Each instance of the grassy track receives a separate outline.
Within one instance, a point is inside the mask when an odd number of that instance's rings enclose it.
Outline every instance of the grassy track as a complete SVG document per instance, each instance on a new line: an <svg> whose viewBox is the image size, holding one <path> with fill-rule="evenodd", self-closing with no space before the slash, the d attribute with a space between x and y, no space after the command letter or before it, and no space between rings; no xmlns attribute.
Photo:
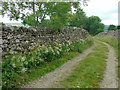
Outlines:
<svg viewBox="0 0 120 90"><path fill-rule="evenodd" d="M103 78L103 74L105 70L106 66L105 60L107 57L108 48L102 43L99 43L99 45L93 49L95 51L91 53L87 56L87 58L81 61L78 66L76 66L75 72L73 72L71 76L70 76L63 81L61 83L62 86L68 88L99 88L98 82L100 82Z"/></svg>
<svg viewBox="0 0 120 90"><path fill-rule="evenodd" d="M19 81L17 81L23 83L21 84L26 84L31 81L36 79L41 76L45 75L45 74L54 70L57 68L58 68L69 60L70 60L75 57L79 55L81 53L73 51L68 53L67 53L62 56L62 57L50 62L51 63L45 63L39 67L33 69L32 68L30 73L23 74L22 73L21 78L23 78L24 81L20 81L20 78L19 80L18 78ZM89 48L92 44L86 44L88 43L82 45L82 51L83 51Z"/></svg>
<svg viewBox="0 0 120 90"><path fill-rule="evenodd" d="M47 52L42 52L46 54L42 55L45 57L43 59L43 57L39 55L39 53L40 51L34 52L32 53L32 57L31 55L25 56L27 55L20 56L22 55L14 55L8 58L4 64L2 64L3 68L2 79L2 84L3 88L17 88L21 86L23 84L27 84L27 83L36 79L46 74L47 73L52 71L59 67L63 64L75 57L81 53L86 49L90 47L93 43L94 42L92 38L88 37L87 39L82 41L83 40L77 41L75 42L70 45L67 44L62 47L62 49L55 47L58 48L54 50L54 53L52 52L53 50L48 52L48 48L46 48ZM38 61L40 61L40 63L41 64L37 64L37 60ZM20 59L17 58L20 57L24 57ZM60 51L61 49L61 53L56 51ZM22 69L19 68L21 68L20 64L21 66L22 64ZM43 61L41 61L41 57ZM27 66L26 64L25 62L27 62ZM31 62L32 60L32 64Z"/></svg>
<svg viewBox="0 0 120 90"><path fill-rule="evenodd" d="M120 70L120 69L120 53L117 52L120 50L119 46L120 47L118 43L118 40L113 37L107 36L106 37L98 38L97 39L101 41L103 41L109 44L113 47L116 52L117 57L118 61L118 65L119 65L118 67L119 68L117 69ZM118 70L118 77L120 78L120 71L119 72Z"/></svg>
<svg viewBox="0 0 120 90"><path fill-rule="evenodd" d="M75 57L76 56L80 55L79 54L78 52L70 52L70 53L63 56L63 58L58 59L49 63L44 64L40 67L35 68L37 69L33 69L32 68L31 73L27 73L22 76L23 77L25 78L25 82L23 83L28 83L29 81L34 80L41 76L42 76L51 71L57 68L58 68L63 64L69 60Z"/></svg>

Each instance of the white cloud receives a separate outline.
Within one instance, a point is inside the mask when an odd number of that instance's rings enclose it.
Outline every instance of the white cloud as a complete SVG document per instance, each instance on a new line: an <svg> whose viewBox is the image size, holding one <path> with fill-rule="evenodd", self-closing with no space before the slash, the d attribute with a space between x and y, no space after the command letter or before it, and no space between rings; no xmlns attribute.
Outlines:
<svg viewBox="0 0 120 90"><path fill-rule="evenodd" d="M9 23L21 23L21 20L18 21L14 20L10 20L7 16L6 14L3 18L1 14L0 16L0 22Z"/></svg>
<svg viewBox="0 0 120 90"><path fill-rule="evenodd" d="M102 19L102 21L103 23L107 25L112 24L113 24L117 25L118 23L118 1L120 0L91 0L88 2L88 6L84 7L82 5L83 10L85 11L87 16L93 16L91 15L98 16Z"/></svg>
<svg viewBox="0 0 120 90"><path fill-rule="evenodd" d="M102 23L104 23L106 25L115 24L113 25L118 25L118 21L116 20L103 20Z"/></svg>

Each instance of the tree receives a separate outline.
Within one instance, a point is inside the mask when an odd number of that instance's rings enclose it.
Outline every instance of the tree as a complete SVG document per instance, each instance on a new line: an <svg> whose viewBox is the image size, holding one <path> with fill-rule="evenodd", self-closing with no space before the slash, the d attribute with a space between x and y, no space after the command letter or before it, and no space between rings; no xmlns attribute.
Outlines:
<svg viewBox="0 0 120 90"><path fill-rule="evenodd" d="M112 30L116 31L114 30L117 30L117 27L115 25L111 24L108 28L108 31Z"/></svg>
<svg viewBox="0 0 120 90"><path fill-rule="evenodd" d="M86 24L84 25L84 29L86 29L90 34L95 35L99 33L100 32L104 31L104 27L105 27L103 23L101 23L101 19L97 16L90 16L92 17L88 17L86 20Z"/></svg>
<svg viewBox="0 0 120 90"><path fill-rule="evenodd" d="M117 27L118 31L120 29L120 25L118 25Z"/></svg>
<svg viewBox="0 0 120 90"><path fill-rule="evenodd" d="M83 12L83 9L79 8L76 10L76 13L72 15L71 16L69 20L69 24L70 26L75 27L83 28L83 27L85 23L86 17L87 19L85 12Z"/></svg>
<svg viewBox="0 0 120 90"><path fill-rule="evenodd" d="M2 26L6 25L2 22L0 22L0 25L4 25Z"/></svg>
<svg viewBox="0 0 120 90"><path fill-rule="evenodd" d="M50 22L49 22L50 24L48 25L55 27L55 29L57 25L55 24L59 24L60 25L56 28L61 28L63 25L67 23L68 15L72 10L71 6L72 7L73 7L77 9L80 5L80 2L49 2L49 0L45 0L48 2L37 2L37 0L33 0L31 3L31 0L24 1L22 0L16 1L12 0L9 2L7 2L3 0L1 7L2 6L1 14L4 16L6 13L10 19L11 20L19 20L19 19L23 21L21 22L25 25L27 24L31 26L41 26L42 23L44 23L46 17L50 17ZM84 2L85 4L87 0L83 0Z"/></svg>

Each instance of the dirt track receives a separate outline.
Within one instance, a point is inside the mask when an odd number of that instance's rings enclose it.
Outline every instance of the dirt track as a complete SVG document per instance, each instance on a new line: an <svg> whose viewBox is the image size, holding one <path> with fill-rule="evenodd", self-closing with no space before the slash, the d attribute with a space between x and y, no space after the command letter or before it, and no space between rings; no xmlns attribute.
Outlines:
<svg viewBox="0 0 120 90"><path fill-rule="evenodd" d="M59 68L58 68L52 72L49 73L44 76L39 78L36 80L31 82L26 85L21 87L22 88L54 88L58 86L56 86L57 82L58 82L65 79L67 77L72 73L73 70L74 72L74 68L78 63L78 62L84 59L84 57L85 59L87 55L92 52L92 50L95 46L96 44L93 45L93 46L85 51L77 57L73 59L68 61L68 62L64 64Z"/></svg>
<svg viewBox="0 0 120 90"><path fill-rule="evenodd" d="M59 68L58 68L55 70L49 73L44 76L39 78L36 80L31 82L26 85L25 85L20 88L58 88L59 82L63 80L67 77L74 71L74 67L79 64L78 63L78 62L84 59L84 57L85 59L87 55L92 52L92 49L96 46L97 46L96 42L93 46L85 51L77 57L73 59L68 61L68 62L64 64ZM102 88L117 88L118 86L118 79L117 70L118 62L117 64L116 54L113 48L109 45L105 43L104 43L108 48L109 49L108 58L107 60L106 58L106 62L107 64L106 69L104 74L104 78L99 84L101 89ZM60 89L62 87L61 85Z"/></svg>
<svg viewBox="0 0 120 90"><path fill-rule="evenodd" d="M106 64L107 62L106 70L104 74L104 78L102 82L100 82L100 88L118 88L118 78L117 69L118 65L116 57L116 54L114 50L111 46L106 43L105 44L104 42L105 46L106 44L109 50L108 57L109 58L105 60L107 61Z"/></svg>

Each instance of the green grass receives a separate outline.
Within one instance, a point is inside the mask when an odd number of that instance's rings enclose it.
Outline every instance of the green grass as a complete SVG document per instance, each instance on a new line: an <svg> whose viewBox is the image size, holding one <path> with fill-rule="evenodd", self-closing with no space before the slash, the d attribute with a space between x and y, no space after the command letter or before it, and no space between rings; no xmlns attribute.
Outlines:
<svg viewBox="0 0 120 90"><path fill-rule="evenodd" d="M118 40L113 37L107 36L106 37L98 38L97 39L101 41L103 41L109 44L114 48L117 53L118 54ZM118 55L117 55L117 56L118 56Z"/></svg>
<svg viewBox="0 0 120 90"><path fill-rule="evenodd" d="M118 70L118 76L120 79L120 53L117 52L120 50L118 42L118 40L113 37L107 36L105 37L99 38L101 37L97 38L95 38L101 41L103 41L107 43L113 47L116 52L117 57L118 61L118 66L119 64L118 68L119 72Z"/></svg>
<svg viewBox="0 0 120 90"><path fill-rule="evenodd" d="M60 54L60 51L58 56L58 52L56 55L55 52L56 54L57 49L56 52L54 49L55 54L52 54L54 56L51 56L51 54L52 53L43 54L44 58L41 56L40 55L39 51L35 52L35 51L31 54L26 55L26 54L20 55L22 54L14 55L10 55L10 57L6 58L5 64L4 62L2 65L2 84L3 88L17 88L21 86L23 84L27 84L27 83L36 79L46 74L47 73L52 71L59 67L66 62L71 59L78 55L78 54L83 52L86 49L90 47L93 43L94 42L92 38L90 37L89 37L84 41L77 41L73 43L70 45L67 44L62 47L62 51ZM43 59L43 61L40 61L38 65L37 62L37 61L41 60L42 57ZM25 61L26 62L27 60L28 64L26 65ZM18 57L22 57L24 58L19 58L18 60ZM54 57L54 59L50 58L53 57ZM32 64L31 61L31 60L33 60ZM22 65L21 67L21 63L23 63ZM25 60L23 59L26 58ZM38 48L37 50L39 50ZM48 50L47 48L46 50ZM61 50L60 48L59 50ZM27 72L26 70L27 68Z"/></svg>
<svg viewBox="0 0 120 90"><path fill-rule="evenodd" d="M58 68L63 64L69 60L79 55L79 53L77 52L70 52L69 54L63 55L63 58L60 58L54 61L49 62L51 63L46 63L42 65L41 66L36 68L37 69L33 69L32 68L31 73L27 73L22 75L22 78L23 76L25 80L24 84L29 82L30 81L34 80L41 76L45 75L45 74L54 70L57 68Z"/></svg>
<svg viewBox="0 0 120 90"><path fill-rule="evenodd" d="M32 69L30 73L25 73L22 75L21 76L23 79L24 77L24 82L21 82L25 84L26 84L31 81L36 79L41 76L45 75L45 74L54 70L57 68L58 68L69 60L70 60L79 55L81 53L77 52L70 52L70 53L63 55L62 58L57 59L54 61L49 62L51 63L46 63L42 65L41 66L36 68L37 69ZM87 47L84 48L84 50L88 48L88 44L87 46L86 44Z"/></svg>
<svg viewBox="0 0 120 90"><path fill-rule="evenodd" d="M80 61L79 65L77 66L76 67L75 71L67 78L63 81L61 83L62 86L66 88L99 88L98 82L100 82L103 78L103 74L105 70L106 66L105 60L107 57L108 48L103 44L101 43L99 43L99 45L93 49L95 51L89 54L88 55L84 60Z"/></svg>
<svg viewBox="0 0 120 90"><path fill-rule="evenodd" d="M79 55L81 53L77 52L76 52L72 51L74 52L70 52L63 55L62 56L61 58L55 58L57 59L48 63L43 63L43 65L37 67L30 70L30 72L27 72L23 74L21 72L21 76L20 74L18 78L16 81L17 82L19 82L19 86L17 85L13 85L16 87L20 87L22 84L26 84L31 81L36 79L46 74L47 73L52 71L56 69L57 68L58 68L69 60L70 60L75 57ZM87 50L85 49L89 48L92 44L93 43L89 44L86 43L82 45L85 45L82 47L82 51Z"/></svg>

